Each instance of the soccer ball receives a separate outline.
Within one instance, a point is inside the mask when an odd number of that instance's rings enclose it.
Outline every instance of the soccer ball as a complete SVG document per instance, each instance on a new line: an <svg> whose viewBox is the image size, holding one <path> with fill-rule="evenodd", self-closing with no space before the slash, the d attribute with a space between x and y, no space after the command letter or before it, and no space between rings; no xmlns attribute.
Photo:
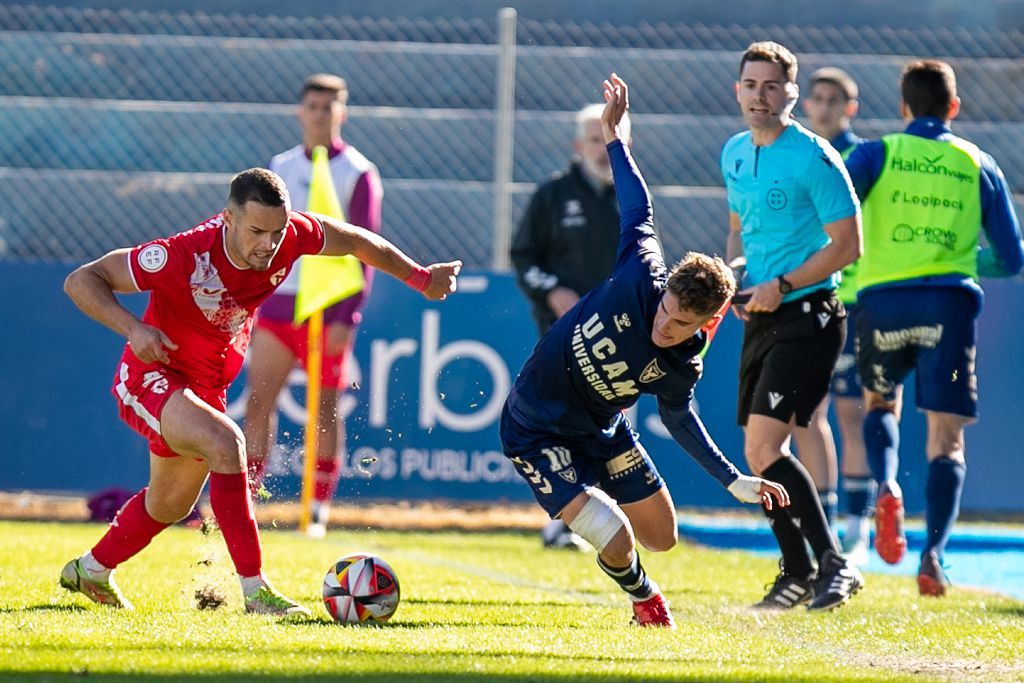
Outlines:
<svg viewBox="0 0 1024 683"><path fill-rule="evenodd" d="M334 563L325 576L322 593L327 610L334 620L341 623L384 623L393 615L399 605L400 591L398 579L391 567L381 558L367 554L354 554L343 558Z"/></svg>

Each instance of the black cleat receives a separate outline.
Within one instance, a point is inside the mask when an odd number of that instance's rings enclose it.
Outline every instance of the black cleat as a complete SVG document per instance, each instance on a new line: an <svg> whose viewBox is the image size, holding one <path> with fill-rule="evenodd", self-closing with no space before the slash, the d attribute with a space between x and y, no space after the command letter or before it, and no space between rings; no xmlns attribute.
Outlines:
<svg viewBox="0 0 1024 683"><path fill-rule="evenodd" d="M780 572L766 595L760 602L752 606L756 609L773 610L786 610L808 602L812 599L811 577L803 578L786 573L784 565L780 562Z"/></svg>
<svg viewBox="0 0 1024 683"><path fill-rule="evenodd" d="M863 586L864 580L859 570L847 560L832 550L827 550L819 561L818 576L814 583L814 597L808 606L808 610L831 610L845 603Z"/></svg>

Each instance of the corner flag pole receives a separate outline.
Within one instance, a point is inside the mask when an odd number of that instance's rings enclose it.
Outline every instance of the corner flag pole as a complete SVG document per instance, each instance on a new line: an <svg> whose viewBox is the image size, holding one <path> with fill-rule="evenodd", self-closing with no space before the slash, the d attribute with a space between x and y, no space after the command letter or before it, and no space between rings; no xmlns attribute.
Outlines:
<svg viewBox="0 0 1024 683"><path fill-rule="evenodd" d="M315 474L319 450L319 414L321 386L322 350L323 310L317 310L308 319L307 373L306 407L307 415L304 437L304 459L301 498L301 512L299 524L299 531L304 533L310 524Z"/></svg>
<svg viewBox="0 0 1024 683"><path fill-rule="evenodd" d="M318 431L321 388L321 371L323 360L323 309L361 290L364 285L362 267L355 257L347 255L339 257L319 256L303 256L299 268L299 284L295 305L294 325L298 325L308 318L307 381L306 405L307 413L304 440L304 457L299 530L305 533L310 523L320 436ZM344 221L344 216L333 181L329 165L327 149L322 145L312 149L312 169L307 210Z"/></svg>

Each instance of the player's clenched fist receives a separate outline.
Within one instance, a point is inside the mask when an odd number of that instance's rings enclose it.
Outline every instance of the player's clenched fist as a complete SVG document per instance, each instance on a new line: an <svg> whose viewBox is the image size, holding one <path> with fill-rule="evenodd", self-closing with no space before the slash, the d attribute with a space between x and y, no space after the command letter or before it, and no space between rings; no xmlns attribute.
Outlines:
<svg viewBox="0 0 1024 683"><path fill-rule="evenodd" d="M432 264L427 268L430 274L430 281L423 293L426 298L433 300L443 300L450 294L455 292L457 288L457 278L462 266L462 262L458 260L453 262Z"/></svg>

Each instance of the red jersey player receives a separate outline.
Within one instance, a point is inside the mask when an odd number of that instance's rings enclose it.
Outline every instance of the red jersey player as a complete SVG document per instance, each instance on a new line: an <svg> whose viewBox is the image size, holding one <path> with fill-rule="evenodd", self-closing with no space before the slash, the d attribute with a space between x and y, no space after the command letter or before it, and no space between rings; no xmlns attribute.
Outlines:
<svg viewBox="0 0 1024 683"><path fill-rule="evenodd" d="M150 483L125 504L104 536L89 552L67 563L61 574L60 585L102 604L131 609L111 577L113 569L142 550L159 532L190 513L206 481L210 479L210 502L241 582L246 611L282 616L309 615L307 609L276 591L262 573L261 544L249 494L244 436L238 426L224 414L226 389L239 370L248 344L254 311L282 281L298 257L305 254L354 255L365 263L401 279L431 299L443 299L454 290L461 262L435 264L423 269L380 235L327 217L293 211L282 179L271 171L255 168L233 177L225 211L186 232L129 249L118 249L74 271L65 281L65 291L84 313L128 338L112 388L123 420L150 442ZM151 301L141 321L121 305L113 294L151 290Z"/></svg>

